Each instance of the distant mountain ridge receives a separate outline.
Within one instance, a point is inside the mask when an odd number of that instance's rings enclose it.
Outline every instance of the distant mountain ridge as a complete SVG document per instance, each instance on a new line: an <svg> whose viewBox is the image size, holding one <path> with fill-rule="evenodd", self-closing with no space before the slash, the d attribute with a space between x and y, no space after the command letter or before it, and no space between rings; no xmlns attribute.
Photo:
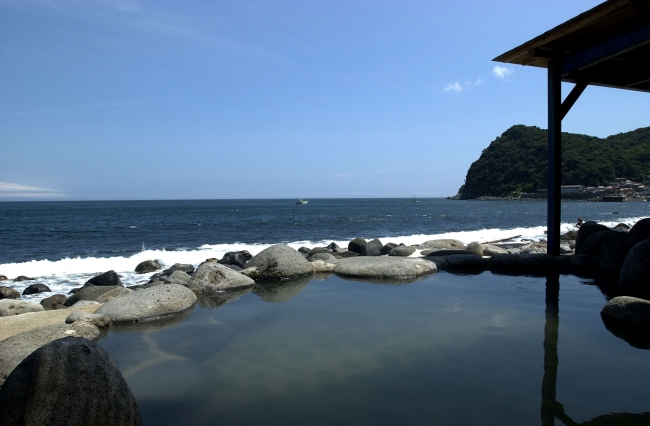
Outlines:
<svg viewBox="0 0 650 426"><path fill-rule="evenodd" d="M533 192L547 187L547 131L533 126L516 125L511 127L484 149L479 159L472 164L467 173L465 183L459 190L460 199L470 199L485 196L503 197L520 192ZM650 126L629 132L613 135L603 139L586 135L567 133L562 133L562 185L579 185L592 186L605 185L620 176L639 182L645 182L645 175L650 174Z"/></svg>

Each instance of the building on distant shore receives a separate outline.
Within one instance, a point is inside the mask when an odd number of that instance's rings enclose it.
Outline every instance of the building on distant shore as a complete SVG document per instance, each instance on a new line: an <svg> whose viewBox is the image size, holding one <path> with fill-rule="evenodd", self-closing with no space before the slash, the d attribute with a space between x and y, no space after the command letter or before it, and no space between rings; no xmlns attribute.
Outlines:
<svg viewBox="0 0 650 426"><path fill-rule="evenodd" d="M561 192L562 194L569 193L580 193L585 192L584 190L584 186L582 185L565 185L561 186Z"/></svg>

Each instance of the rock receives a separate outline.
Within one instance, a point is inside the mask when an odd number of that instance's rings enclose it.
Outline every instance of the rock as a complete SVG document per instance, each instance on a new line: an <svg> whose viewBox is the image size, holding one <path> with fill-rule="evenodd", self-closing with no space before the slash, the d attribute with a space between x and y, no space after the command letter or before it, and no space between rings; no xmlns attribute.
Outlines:
<svg viewBox="0 0 650 426"><path fill-rule="evenodd" d="M154 260L147 260L138 264L135 269L135 272L139 274L147 273L156 271L157 270L162 268L162 267L158 261Z"/></svg>
<svg viewBox="0 0 650 426"><path fill-rule="evenodd" d="M438 270L444 270L448 269L449 265L449 264L446 259L448 259L445 257L427 256L427 260L434 262Z"/></svg>
<svg viewBox="0 0 650 426"><path fill-rule="evenodd" d="M466 251L473 254L480 256L483 256L483 249L482 245L478 242L470 242L465 248Z"/></svg>
<svg viewBox="0 0 650 426"><path fill-rule="evenodd" d="M601 225L593 221L587 221L581 225L578 231L576 238L576 246L575 248L576 254L587 254L581 252L582 243L586 241L591 235L597 232L606 231L610 229L603 225Z"/></svg>
<svg viewBox="0 0 650 426"><path fill-rule="evenodd" d="M453 255L467 255L472 254L464 249L460 250L456 249L436 249L432 250L428 250L423 250L421 253L422 256L430 256L441 257Z"/></svg>
<svg viewBox="0 0 650 426"><path fill-rule="evenodd" d="M94 342L78 337L65 337L42 346L25 358L8 377L0 391L0 417L3 425L51 425L138 426L142 425L141 415L135 399L126 382L106 351Z"/></svg>
<svg viewBox="0 0 650 426"><path fill-rule="evenodd" d="M592 271L597 269L601 266L599 260L600 259L585 255L575 255L573 256L568 256L571 262L571 267L580 270Z"/></svg>
<svg viewBox="0 0 650 426"><path fill-rule="evenodd" d="M260 274L259 275L259 270L255 267L248 267L239 272L242 274L254 280L258 278Z"/></svg>
<svg viewBox="0 0 650 426"><path fill-rule="evenodd" d="M340 261L331 254L329 253L325 253L321 252L322 253L318 253L308 256L307 259L310 263L311 262L319 260L324 262L333 263L337 263Z"/></svg>
<svg viewBox="0 0 650 426"><path fill-rule="evenodd" d="M628 233L637 239L642 240L650 238L650 218L647 218L640 220L630 229Z"/></svg>
<svg viewBox="0 0 650 426"><path fill-rule="evenodd" d="M341 258L347 258L360 256L360 254L356 252L351 251L347 251L343 253L341 253Z"/></svg>
<svg viewBox="0 0 650 426"><path fill-rule="evenodd" d="M331 252L332 251L327 248L323 247L318 247L314 248L310 251L309 256L321 253L326 253L330 254Z"/></svg>
<svg viewBox="0 0 650 426"><path fill-rule="evenodd" d="M622 234L615 233L608 229L606 230L598 231L590 234L580 245L576 239L576 254L583 254L595 257L599 257L603 244L607 241L615 238Z"/></svg>
<svg viewBox="0 0 650 426"><path fill-rule="evenodd" d="M461 241L452 239L438 239L434 240L430 240L423 243L417 247L422 250L427 249L438 249L465 250L465 245Z"/></svg>
<svg viewBox="0 0 650 426"><path fill-rule="evenodd" d="M56 294L40 301L40 304L43 306L44 310L51 310L66 309L65 303L67 299L66 295L60 294Z"/></svg>
<svg viewBox="0 0 650 426"><path fill-rule="evenodd" d="M4 317L9 316L18 315L30 312L35 312L44 311L43 306L36 302L25 301L21 300L9 299L2 299L0 302L0 317Z"/></svg>
<svg viewBox="0 0 650 426"><path fill-rule="evenodd" d="M194 266L190 264L186 264L176 263L169 268L164 271L163 272L164 275L169 276L176 270L180 270L185 272L189 275L193 274L195 270Z"/></svg>
<svg viewBox="0 0 650 426"><path fill-rule="evenodd" d="M571 261L570 256L556 256L545 254L496 254L489 259L489 266L491 270L499 272L506 272L511 271L529 274L544 274L548 272L553 272L569 270L571 266Z"/></svg>
<svg viewBox="0 0 650 426"><path fill-rule="evenodd" d="M248 251L244 250L243 251L233 252L228 252L224 255L222 259L217 262L225 265L235 265L241 268L245 268L247 261L253 257Z"/></svg>
<svg viewBox="0 0 650 426"><path fill-rule="evenodd" d="M560 244L559 250L560 248L560 254L572 254L573 252L572 248L567 244Z"/></svg>
<svg viewBox="0 0 650 426"><path fill-rule="evenodd" d="M561 241L567 241L576 240L578 233L578 231L576 230L571 230L561 235L560 238Z"/></svg>
<svg viewBox="0 0 650 426"><path fill-rule="evenodd" d="M80 321L89 323L94 325L99 328L104 328L110 325L111 321L107 315L99 314L94 314L88 313L81 311L74 311L66 318L65 323L68 324L74 323Z"/></svg>
<svg viewBox="0 0 650 426"><path fill-rule="evenodd" d="M260 297L263 301L275 303L282 303L290 300L303 290L311 280L311 275L296 279L283 281L273 281L258 283L253 289L253 293Z"/></svg>
<svg viewBox="0 0 650 426"><path fill-rule="evenodd" d="M106 272L92 278L85 283L90 284L97 286L122 286L121 280L115 271L111 270Z"/></svg>
<svg viewBox="0 0 650 426"><path fill-rule="evenodd" d="M411 255L416 251L415 247L411 246L398 246L393 248L392 248L390 252L389 251L389 256L394 256L407 257Z"/></svg>
<svg viewBox="0 0 650 426"><path fill-rule="evenodd" d="M12 288L4 286L0 286L0 300L5 299L16 299L20 297L20 293L16 290Z"/></svg>
<svg viewBox="0 0 650 426"><path fill-rule="evenodd" d="M8 280L8 277L4 275L0 275L0 281L3 281Z"/></svg>
<svg viewBox="0 0 650 426"><path fill-rule="evenodd" d="M650 301L628 296L620 296L612 299L607 302L601 311L601 315L636 326L645 327L650 327Z"/></svg>
<svg viewBox="0 0 650 426"><path fill-rule="evenodd" d="M340 247L334 242L332 242L326 247L330 250L336 253L343 253L347 251L346 249Z"/></svg>
<svg viewBox="0 0 650 426"><path fill-rule="evenodd" d="M314 272L323 273L328 273L332 272L336 265L337 264L333 263L326 262L322 260L315 260L310 262L310 266L311 266Z"/></svg>
<svg viewBox="0 0 650 426"><path fill-rule="evenodd" d="M0 386L16 367L19 363L37 349L42 346L57 339L70 336L82 337L89 340L98 341L102 336L98 328L91 324L81 322L73 324L62 324L37 327L12 336L0 342ZM0 415L0 423L5 418ZM5 391L4 385L0 391ZM0 408L5 405L0 403Z"/></svg>
<svg viewBox="0 0 650 426"><path fill-rule="evenodd" d="M150 288L156 286L165 284L165 282L163 281L155 281L153 282L149 282L145 284L129 286L127 288L134 291L138 291L144 289Z"/></svg>
<svg viewBox="0 0 650 426"><path fill-rule="evenodd" d="M252 286L256 283L247 276L233 270L224 265L218 263L204 262L197 269L187 284L188 287L197 289L206 292L213 292ZM306 261L301 257L302 261Z"/></svg>
<svg viewBox="0 0 650 426"><path fill-rule="evenodd" d="M332 271L337 275L343 277L376 280L410 280L436 272L437 270L435 263L423 259L406 257L356 257L342 260Z"/></svg>
<svg viewBox="0 0 650 426"><path fill-rule="evenodd" d="M83 307L101 305L101 304L95 301L87 300L80 300L69 307L72 308L78 309Z"/></svg>
<svg viewBox="0 0 650 426"><path fill-rule="evenodd" d="M623 223L619 223L612 229L622 232L628 232L631 228L627 224Z"/></svg>
<svg viewBox="0 0 650 426"><path fill-rule="evenodd" d="M192 277L185 272L181 270L176 270L163 282L166 284L172 284L187 285L191 279Z"/></svg>
<svg viewBox="0 0 650 426"><path fill-rule="evenodd" d="M17 282L19 282L33 280L35 279L22 275L21 275L17 277L12 281Z"/></svg>
<svg viewBox="0 0 650 426"><path fill-rule="evenodd" d="M600 253L600 267L608 272L618 274L625 259L628 253L635 244L639 242L635 237L635 236L628 233L615 233L613 232L611 236L604 240Z"/></svg>
<svg viewBox="0 0 650 426"><path fill-rule="evenodd" d="M112 290L122 286L101 286L89 285L87 284L81 287L68 298L65 303L66 306L71 306L81 300L89 300L94 301L102 295Z"/></svg>
<svg viewBox="0 0 650 426"><path fill-rule="evenodd" d="M504 254L508 253L508 251L500 247L494 245L486 244L482 244L483 250L483 255L486 256L492 256L496 254Z"/></svg>
<svg viewBox="0 0 650 426"><path fill-rule="evenodd" d="M393 248L398 247L398 244L392 243L388 242L390 243L385 244L380 251L380 255L388 255Z"/></svg>
<svg viewBox="0 0 650 426"><path fill-rule="evenodd" d="M291 279L296 279L303 276L310 275L313 273L308 261L292 248L285 245L274 245L264 250L252 258L248 263L248 267L255 266L259 271L260 275L258 280L263 281L271 281Z"/></svg>
<svg viewBox="0 0 650 426"><path fill-rule="evenodd" d="M311 252L311 249L303 246L298 249L298 252L303 253L307 255Z"/></svg>
<svg viewBox="0 0 650 426"><path fill-rule="evenodd" d="M25 289L22 294L24 295L28 295L37 294L44 292L51 292L51 290L47 285L40 283L36 283L31 285L26 288Z"/></svg>
<svg viewBox="0 0 650 426"><path fill-rule="evenodd" d="M380 256L383 245L379 239L374 239L367 242L365 246L362 246L361 251L361 256Z"/></svg>
<svg viewBox="0 0 650 426"><path fill-rule="evenodd" d="M445 259L447 263L447 269L466 270L484 270L488 268L489 260L475 254L458 254L454 255L446 256Z"/></svg>
<svg viewBox="0 0 650 426"><path fill-rule="evenodd" d="M357 253L362 256L362 249L366 244L366 240L362 238L354 238L348 245L348 251L352 252Z"/></svg>
<svg viewBox="0 0 650 426"><path fill-rule="evenodd" d="M151 319L155 319L179 313L192 307L195 303L197 298L193 291L181 285L170 284L158 286L128 294L119 298L111 300L107 302L95 311L96 314L104 314L110 317L112 323L146 321Z"/></svg>
<svg viewBox="0 0 650 426"><path fill-rule="evenodd" d="M117 298L122 297L133 292L133 290L123 287L117 287L103 294L94 300L99 303L105 303L109 301Z"/></svg>
<svg viewBox="0 0 650 426"><path fill-rule="evenodd" d="M646 239L634 245L627 255L622 265L619 276L618 285L620 289L625 291L650 293L650 239Z"/></svg>

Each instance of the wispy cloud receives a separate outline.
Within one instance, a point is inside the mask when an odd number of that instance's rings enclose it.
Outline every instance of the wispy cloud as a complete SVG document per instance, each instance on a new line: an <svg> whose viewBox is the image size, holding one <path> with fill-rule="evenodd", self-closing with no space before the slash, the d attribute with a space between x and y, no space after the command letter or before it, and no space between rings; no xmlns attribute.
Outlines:
<svg viewBox="0 0 650 426"><path fill-rule="evenodd" d="M493 69L492 71L493 75L503 81L506 81L508 78L508 76L514 73L514 69L503 66L496 65Z"/></svg>
<svg viewBox="0 0 650 426"><path fill-rule="evenodd" d="M53 189L36 187L20 184L4 182L0 182L0 198L34 198L57 197L61 197L65 195L63 192Z"/></svg>
<svg viewBox="0 0 650 426"><path fill-rule="evenodd" d="M443 89L444 92L452 92L459 93L470 90L472 88L481 84L484 81L480 78L479 78L473 82L471 81L467 81L463 84L457 81L456 82L448 83Z"/></svg>

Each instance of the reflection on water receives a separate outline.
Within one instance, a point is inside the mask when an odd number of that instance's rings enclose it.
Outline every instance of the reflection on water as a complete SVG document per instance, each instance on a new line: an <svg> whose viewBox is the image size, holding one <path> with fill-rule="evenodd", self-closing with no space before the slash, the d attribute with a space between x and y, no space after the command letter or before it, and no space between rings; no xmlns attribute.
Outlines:
<svg viewBox="0 0 650 426"><path fill-rule="evenodd" d="M636 349L607 331L598 315L605 301L598 288L582 284L578 277L560 276L562 286L547 285L545 278L497 276L487 272L470 278L442 272L416 283L399 286L383 286L342 280L333 276L321 281L304 282L282 293L278 287L258 288L217 309L197 308L187 320L170 328L149 333L111 334L101 342L123 373L139 403L145 424L349 424L534 425L541 424L603 424L612 421L647 421L641 414L649 409L646 390L650 382L649 352ZM610 413L637 413L616 416Z"/></svg>

